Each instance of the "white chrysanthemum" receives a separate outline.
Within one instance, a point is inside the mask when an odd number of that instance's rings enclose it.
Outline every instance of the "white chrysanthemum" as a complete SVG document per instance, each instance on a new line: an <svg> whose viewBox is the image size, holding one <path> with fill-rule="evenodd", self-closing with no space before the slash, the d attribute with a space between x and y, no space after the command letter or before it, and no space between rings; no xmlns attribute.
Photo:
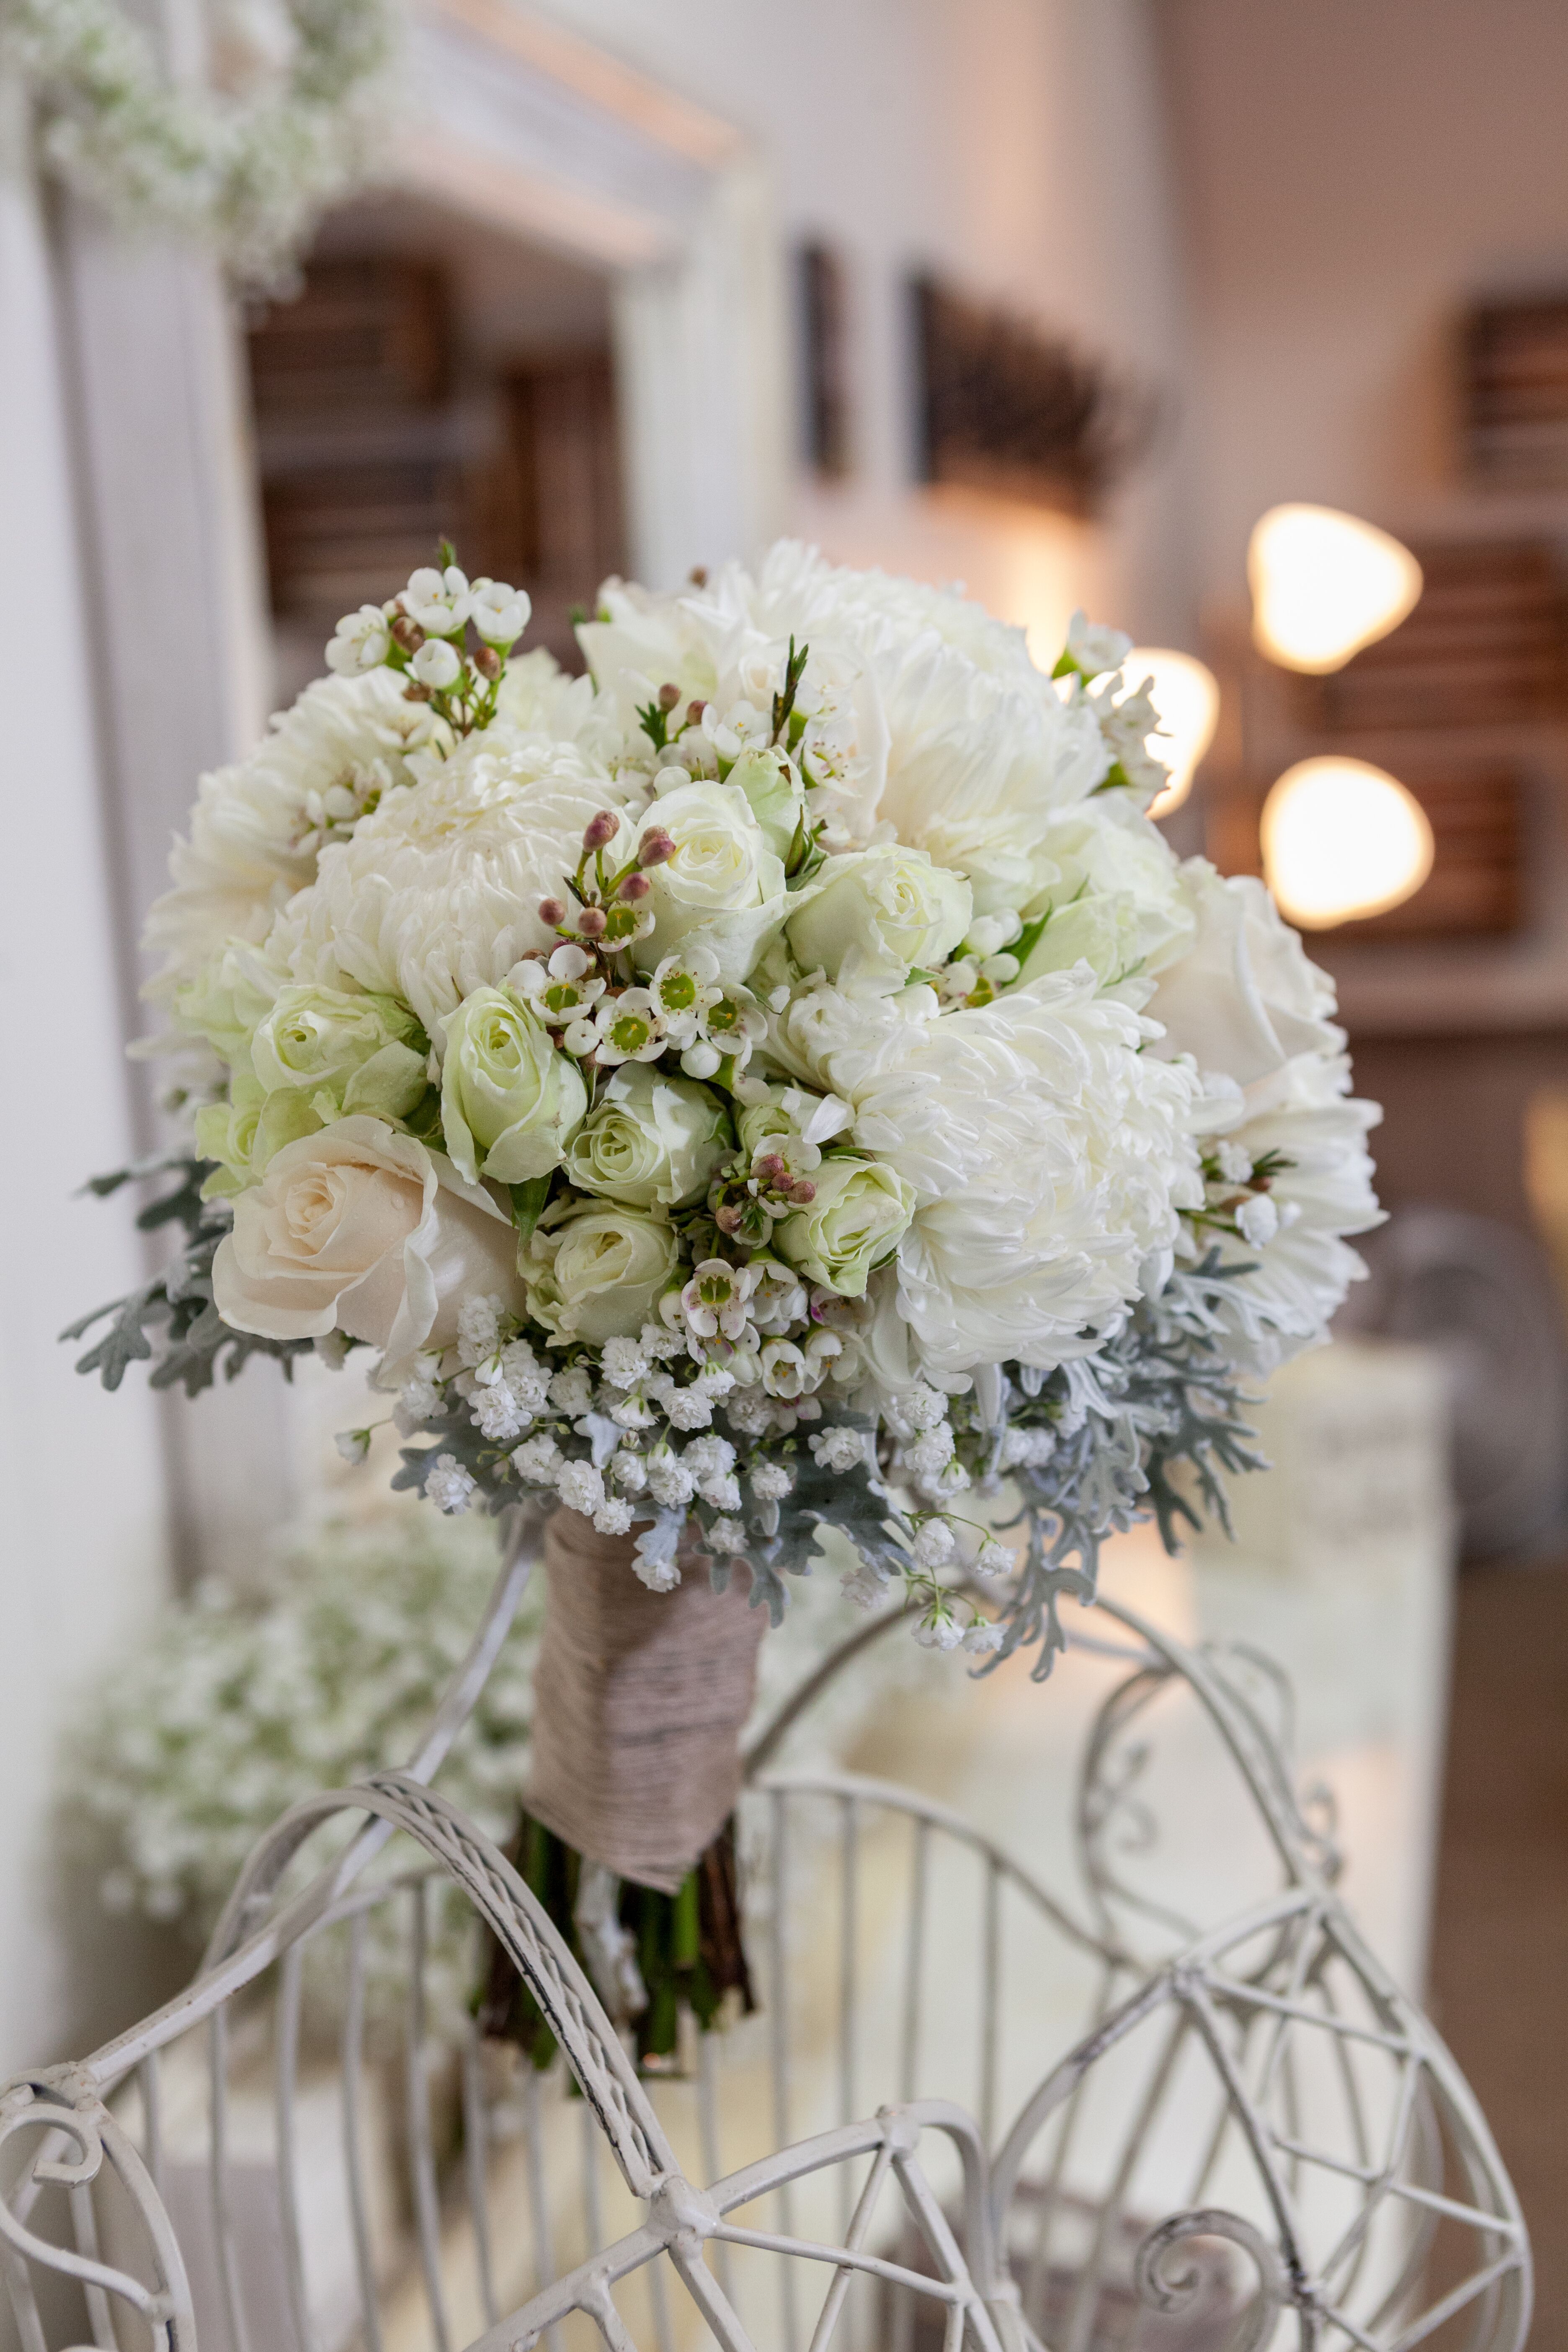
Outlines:
<svg viewBox="0 0 1568 2352"><path fill-rule="evenodd" d="M1282 1075L1273 1107L1229 1132L1255 1159L1273 1151L1288 1163L1271 1181L1268 1198L1278 1211L1279 1227L1260 1247L1225 1237L1222 1255L1257 1268L1235 1286L1221 1310L1233 1333L1231 1353L1246 1370L1262 1374L1321 1339L1352 1282L1363 1278L1365 1268L1346 1237L1370 1230L1384 1220L1373 1187L1373 1165L1366 1148L1367 1132L1382 1118L1378 1106L1350 1097L1351 1073L1348 1056L1301 1055Z"/></svg>
<svg viewBox="0 0 1568 2352"><path fill-rule="evenodd" d="M146 992L163 998L196 976L227 939L263 941L279 908L314 878L321 837L349 829L363 812L411 780L407 754L431 735L429 710L404 700L400 682L387 670L351 678L332 677L311 684L289 710L274 718L270 733L246 761L201 778L188 839L176 839L169 866L175 887L154 903L146 923L143 946L164 961Z"/></svg>
<svg viewBox="0 0 1568 2352"><path fill-rule="evenodd" d="M790 640L810 651L799 707L807 714L806 751L822 743L813 769L831 778L830 796L820 807L844 839L862 841L885 829L972 882L978 914L1023 906L1057 877L1046 839L1053 811L1083 800L1107 772L1108 756L1093 711L1080 700L1065 700L1029 658L1024 636L954 593L828 565L816 551L785 541L771 550L756 580L737 565L725 566L710 586L661 599L612 582L601 594L605 618L579 632L596 679L630 728L637 707L664 681L722 711L738 700L762 704L779 679Z"/></svg>
<svg viewBox="0 0 1568 2352"><path fill-rule="evenodd" d="M988 1007L934 1018L911 1018L895 1003L843 999L837 1021L826 1003L838 992L819 988L793 1010L792 1036L831 1089L854 1108L853 1141L889 1163L915 1189L920 1204L897 1255L898 1307L921 1365L942 1378L1010 1359L1046 1368L1083 1350L1145 1289L1163 1283L1178 1234L1177 1208L1201 1202L1196 1149L1189 1132L1198 1086L1188 1065L1160 1061L1142 1050L1150 1026L1121 1003L1095 997L1093 973L1085 966L1020 987Z"/></svg>
<svg viewBox="0 0 1568 2352"><path fill-rule="evenodd" d="M538 647L510 658L498 693L497 716L500 722L521 732L538 733L558 741L578 741L594 728L595 693L592 679L564 672L546 648Z"/></svg>
<svg viewBox="0 0 1568 2352"><path fill-rule="evenodd" d="M497 726L467 739L446 761L426 768L416 791L393 795L360 824L353 840L322 852L317 881L292 903L268 946L300 979L392 993L411 1005L438 1048L441 1021L476 987L499 985L524 951L554 944L537 908L577 866L584 827L599 809L625 805L626 788L587 762L574 748Z"/></svg>
<svg viewBox="0 0 1568 2352"><path fill-rule="evenodd" d="M1381 1223L1365 1139L1380 1115L1375 1106L1349 1099L1350 1074L1343 1033L1335 1024L1332 980L1309 960L1299 936L1283 921L1263 885L1252 877L1223 877L1204 859L1192 859L1182 868L1182 887L1197 926L1192 950L1163 973L1148 1009L1165 1031L1154 1052L1192 1055L1205 1076L1226 1143L1243 1149L1253 1162L1272 1152L1285 1163L1271 1179L1268 1197L1278 1213L1277 1229L1258 1245L1221 1234L1222 1256L1257 1268L1235 1285L1225 1308L1239 1357L1251 1370L1264 1371L1319 1338L1363 1265L1345 1238Z"/></svg>

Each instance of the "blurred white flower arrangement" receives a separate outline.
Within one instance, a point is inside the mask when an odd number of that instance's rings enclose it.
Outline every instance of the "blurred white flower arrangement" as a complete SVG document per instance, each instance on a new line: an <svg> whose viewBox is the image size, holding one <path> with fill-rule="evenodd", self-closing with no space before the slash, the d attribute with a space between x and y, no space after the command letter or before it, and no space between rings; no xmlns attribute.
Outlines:
<svg viewBox="0 0 1568 2352"><path fill-rule="evenodd" d="M83 1711L94 1729L70 1748L62 1801L70 1850L94 1876L104 1910L174 1926L195 1946L205 1940L249 1851L266 1828L298 1800L405 1759L416 1746L479 1621L498 1570L498 1523L476 1515L453 1520L405 1506L359 1525L335 1522L288 1542L268 1590L243 1591L211 1581L159 1613L140 1650L122 1659ZM500 1844L510 1840L526 1781L543 1581L538 1579L439 1776L439 1787ZM881 1641L811 1714L799 1735L816 1759L843 1754L881 1695L928 1678L934 1664L905 1641ZM756 1719L763 1722L844 1636L866 1624L853 1603L823 1592L821 1607L795 1612L762 1649ZM449 2031L464 2015L479 1972L470 1910L451 1890L441 1920L432 1922L430 1991L434 2028ZM395 1975L398 1921L374 1917L368 1957L373 1989ZM395 1842L380 1867L406 1869L409 1854ZM318 1968L313 1987L331 2002L333 1971ZM323 1852L317 1839L296 1868L307 1871Z"/></svg>
<svg viewBox="0 0 1568 2352"><path fill-rule="evenodd" d="M204 10L210 89L166 75L148 35L115 0L0 0L0 66L18 74L38 110L41 160L80 193L100 203L119 220L175 228L213 245L238 281L264 289L284 278L321 213L362 178L387 110L386 81L396 23L390 0L227 0Z"/></svg>

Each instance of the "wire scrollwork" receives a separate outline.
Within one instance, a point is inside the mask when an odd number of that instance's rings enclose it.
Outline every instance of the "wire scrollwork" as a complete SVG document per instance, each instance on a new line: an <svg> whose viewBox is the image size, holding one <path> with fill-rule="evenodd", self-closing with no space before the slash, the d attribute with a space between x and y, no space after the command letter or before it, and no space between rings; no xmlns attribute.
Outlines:
<svg viewBox="0 0 1568 2352"><path fill-rule="evenodd" d="M1220 2208L1204 2208L1171 2216L1149 2231L1138 2247L1133 2264L1134 2286L1142 2303L1166 2316L1179 2314L1196 2301L1203 2284L1202 2272L1190 2259L1179 2269L1175 2267L1184 2251L1197 2241L1220 2239L1237 2246L1254 2264L1258 2276L1257 2293L1223 2352L1258 2352L1273 2329L1279 2311L1296 2299L1279 2252L1258 2228L1243 2217Z"/></svg>
<svg viewBox="0 0 1568 2352"><path fill-rule="evenodd" d="M152 2329L154 2352L194 2352L195 2334L190 2288L173 2229L157 2189L133 2145L75 2068L16 2078L0 2092L0 2148L29 2131L42 2135L42 2145L7 2196L0 2197L0 2236L23 2261L77 2282L88 2294L89 2310L112 2295L133 2309ZM95 2234L84 2231L75 2200L100 2179L106 2163L121 2183L144 2227L153 2277L153 2285L99 2258ZM72 2196L78 2243L68 2246L44 2237L28 2225L28 2218L45 2188L62 2187ZM95 2324L98 2340L116 2341L111 2322L106 2337Z"/></svg>

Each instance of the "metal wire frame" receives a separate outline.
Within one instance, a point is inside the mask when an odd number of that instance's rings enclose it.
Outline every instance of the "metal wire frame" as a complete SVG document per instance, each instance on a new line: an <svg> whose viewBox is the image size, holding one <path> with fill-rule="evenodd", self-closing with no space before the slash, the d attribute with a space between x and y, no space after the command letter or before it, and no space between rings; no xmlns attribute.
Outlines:
<svg viewBox="0 0 1568 2352"><path fill-rule="evenodd" d="M843 1776L777 1776L758 1783L774 1824L773 2155L722 2179L710 2076L702 2170L725 2200L711 2228L608 2021L542 1916L497 1853L410 1770L311 1801L278 1823L247 1864L205 1970L178 2000L78 2068L24 2079L0 2096L1 2144L16 2111L46 2134L37 2157L0 2208L7 2277L28 2352L46 2352L26 2263L75 2276L88 2292L95 2343L115 2343L110 2299L149 2291L98 2257L87 2181L72 2181L74 2251L32 2232L27 2219L72 2146L131 2147L103 2101L133 2067L142 2084L147 2165L113 2166L147 2231L172 2347L191 2340L190 2295L160 2196L158 2052L202 2021L212 2039L212 2178L218 2266L232 2352L245 2352L244 2315L226 2213L225 2020L237 1993L276 1969L275 2056L287 2284L301 2352L312 2352L291 2157L302 1953L310 1937L346 1929L350 1969L342 2046L342 2129L358 2291L366 2352L378 2352L377 2302L359 2136L365 1920L377 1904L406 1904L412 1957L405 2090L421 2265L437 2343L442 2340L441 2193L423 2066L424 1924L434 1884L456 1881L512 1954L584 2087L589 2259L554 2284L535 2081L528 2178L538 2293L500 2320L487 2252L479 2255L487 2344L552 2334L567 2309L588 2310L609 2343L629 2340L609 2298L610 2275L646 2272L656 2337L672 2345L666 2289L679 2284L728 2348L749 2345L725 2275L734 2249L773 2253L781 2278L783 2335L795 2352L803 2265L828 2264L834 2285L812 2341L851 2326L850 2281L879 2280L893 2295L894 2345L908 2344L931 2260L945 2285L947 2331L1018 2341L1017 2295L1001 2258L1026 2189L1041 2222L1020 2292L1026 2309L1047 2272L1051 2214L1063 2204L1086 2098L1108 2059L1152 2021L1170 2029L1145 2084L1066 2325L1072 2352L1093 2340L1104 2255L1131 2210L1133 2177L1194 2051L1206 2062L1220 2112L1197 2149L1189 2200L1142 2235L1135 2264L1137 2291L1161 2309L1179 2302L1182 2251L1199 2237L1226 2239L1252 2257L1258 2283L1246 2337L1258 2345L1290 2313L1303 2344L1405 2352L1453 2315L1473 2313L1472 2346L1514 2352L1529 2322L1529 2255L1516 2203L1469 2093L1436 2038L1365 1953L1331 1891L1267 1725L1219 1662L1189 1654L1126 1611L1102 1610L1131 1633L1128 1678L1105 1706L1087 1758L1079 1812L1090 1916L1082 1919L959 1816L897 1788ZM878 2240L865 2194L841 2192L837 2245L793 2228L794 2193L889 2147L888 2116L914 2107L922 2067L921 1961L933 1852L953 1840L979 1857L983 1872L976 2027L983 2127L964 2119L966 2185L991 2141L997 2101L1004 1892L1080 1950L1100 1973L1091 2030L1026 2104L999 2152L979 2219L968 2214L964 2287L917 2193L905 2199L923 2263L895 2261ZM1122 1742L1160 1689L1180 1683L1203 1705L1242 1777L1282 1866L1284 1895L1150 1971L1122 1926L1129 1919L1179 1934L1111 1864L1108 1825L1127 1780ZM783 1932L790 1898L791 1814L826 1797L841 1825L837 2128L791 2147L791 2049ZM913 1864L894 2098L871 2125L846 2112L863 2095L865 2065L857 2029L857 1873L867 1825L891 1812L909 1821ZM367 1819L348 1853L269 1920L262 1915L290 1857L321 1822L338 1813ZM1476 2233L1482 2256L1436 2310L1416 2313L1412 2299L1430 2231L1444 2219ZM1349 2120L1335 2147L1302 2118L1300 2042L1323 2036ZM476 2248L486 2245L485 2111L472 2050L464 2067L466 2189ZM602 2140L647 2216L642 2231L604 2250L593 2153ZM1345 2182L1355 2215L1314 2263L1302 2217L1302 2181L1324 2174ZM527 1573L526 1554L514 1546L466 1670L471 1705ZM354 1885L354 1872L396 1828L414 1835L429 1860L397 1881ZM1405 2259L1373 2275L1374 2301L1352 2306L1378 2221L1409 2215ZM1239 2144L1263 2202L1262 2225L1209 2193ZM1353 2053L1370 2048L1396 2069L1397 2096L1378 2119L1354 2076ZM778 2229L746 2232L727 2221L744 2191L776 2198ZM1445 2192L1442 2135L1458 2149L1460 2195ZM1024 2171L1053 2128L1043 2183ZM431 1737L415 1761L433 1770L439 1742Z"/></svg>

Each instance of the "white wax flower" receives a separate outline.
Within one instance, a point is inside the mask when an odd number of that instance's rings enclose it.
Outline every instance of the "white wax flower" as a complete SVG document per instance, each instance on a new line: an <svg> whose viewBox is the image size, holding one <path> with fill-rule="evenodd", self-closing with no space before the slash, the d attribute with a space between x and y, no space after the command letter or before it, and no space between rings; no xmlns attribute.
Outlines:
<svg viewBox="0 0 1568 2352"><path fill-rule="evenodd" d="M451 644L438 637L431 637L414 653L410 665L414 677L423 686L436 691L446 690L457 682L463 667L458 655Z"/></svg>
<svg viewBox="0 0 1568 2352"><path fill-rule="evenodd" d="M353 676L377 668L385 659L391 643L389 624L381 606L365 603L356 613L339 619L334 636L324 651L329 669L340 675Z"/></svg>
<svg viewBox="0 0 1568 2352"><path fill-rule="evenodd" d="M526 628L532 608L528 593L514 589L508 583L482 578L473 583L470 604L470 616L480 640L504 653L509 651Z"/></svg>
<svg viewBox="0 0 1568 2352"><path fill-rule="evenodd" d="M431 637L447 637L460 631L471 609L472 596L467 576L454 564L440 570L427 566L415 570L399 601L411 620Z"/></svg>

